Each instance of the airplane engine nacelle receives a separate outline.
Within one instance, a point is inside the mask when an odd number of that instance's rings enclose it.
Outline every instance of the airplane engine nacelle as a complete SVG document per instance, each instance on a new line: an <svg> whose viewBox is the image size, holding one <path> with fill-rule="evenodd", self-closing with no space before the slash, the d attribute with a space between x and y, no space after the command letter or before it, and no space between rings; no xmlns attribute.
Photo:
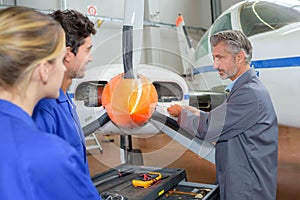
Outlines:
<svg viewBox="0 0 300 200"><path fill-rule="evenodd" d="M172 71L155 66L141 64L134 69L135 74L140 75L141 78L136 80L144 89L143 89L145 93L152 93L152 95L157 96L157 105L148 94L144 96L140 94L142 90L136 90L138 91L135 95L141 95L141 99L139 106L143 107L142 102L146 101L145 105L151 106L141 113L141 115L135 115L133 119L127 116L129 121L132 123L131 127L121 126L118 124L127 124L124 122L119 122L119 120L111 121L100 127L98 131L106 135L114 134L147 135L159 134L161 127L154 125L151 121L152 113L152 109L164 115L168 115L167 108L168 107L173 104L189 105L189 91L186 81L179 75ZM123 65L119 64L114 64L112 65L98 66L87 70L84 78L78 79L74 79L69 89L69 94L73 96L79 118L81 125L84 130L88 127L92 127L93 123L106 113L108 116L108 111L109 107L106 105L104 109L104 99L107 95L103 92L107 84L111 84L113 78L119 76L123 71ZM123 94L119 92L115 92L116 87L113 92L114 102L117 98L125 102L129 99L124 100ZM144 81L144 84L140 84L144 78L149 81ZM155 89L155 92L150 92L153 91L153 85ZM151 85L150 89L145 89L146 88ZM116 114L114 110L112 115ZM111 120L114 117L109 116ZM112 106L116 103L112 102ZM152 102L150 105L148 101ZM136 125L141 124L140 127ZM120 87L123 87L122 83Z"/></svg>
<svg viewBox="0 0 300 200"><path fill-rule="evenodd" d="M108 115L113 122L117 125L126 128L133 128L142 125L147 122L152 115L154 111L158 101L158 96L156 90L154 86L146 77L139 74L137 79L133 79L129 78L125 78L123 73L114 77L105 87L102 94L102 104L105 108Z"/></svg>

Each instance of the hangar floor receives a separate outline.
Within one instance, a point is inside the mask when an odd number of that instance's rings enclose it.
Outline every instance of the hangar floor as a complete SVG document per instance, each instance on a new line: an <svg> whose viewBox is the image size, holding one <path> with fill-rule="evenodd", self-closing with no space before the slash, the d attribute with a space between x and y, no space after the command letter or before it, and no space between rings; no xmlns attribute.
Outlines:
<svg viewBox="0 0 300 200"><path fill-rule="evenodd" d="M143 157L144 165L149 166L175 168L185 168L187 175L187 180L191 182L195 182L213 184L215 181L215 170L214 165L196 155L168 137L166 134L159 134L154 136L133 136L133 149L140 149L143 153ZM300 184L300 129L280 126L279 131L279 152L278 175L278 179L277 200L287 200L291 199L295 200L300 199L299 192ZM121 164L120 160L119 141L119 136L112 136L106 137L101 134L96 134L100 142L103 149L103 153L100 153L99 149L89 150L88 155L88 159L91 176L103 172L103 171ZM108 142L108 139L113 139L113 142Z"/></svg>

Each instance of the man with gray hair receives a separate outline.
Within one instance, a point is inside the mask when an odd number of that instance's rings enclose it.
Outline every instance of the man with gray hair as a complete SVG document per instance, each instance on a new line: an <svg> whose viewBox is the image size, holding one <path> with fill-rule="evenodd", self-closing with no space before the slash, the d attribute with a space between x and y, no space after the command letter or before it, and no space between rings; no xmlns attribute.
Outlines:
<svg viewBox="0 0 300 200"><path fill-rule="evenodd" d="M252 46L250 42L242 32L233 30L219 32L210 37L212 48L212 54L214 61L214 66L223 80L229 78L232 82L225 88L229 93L225 101L219 106L209 112L204 112L189 106L182 107L179 105L174 105L168 108L170 115L179 117L178 124L196 137L208 141L216 142L216 160L217 180L220 190L220 200L276 200L277 172L278 150L278 126L277 117L269 94L267 90L258 78L254 69L250 67L252 55Z"/></svg>

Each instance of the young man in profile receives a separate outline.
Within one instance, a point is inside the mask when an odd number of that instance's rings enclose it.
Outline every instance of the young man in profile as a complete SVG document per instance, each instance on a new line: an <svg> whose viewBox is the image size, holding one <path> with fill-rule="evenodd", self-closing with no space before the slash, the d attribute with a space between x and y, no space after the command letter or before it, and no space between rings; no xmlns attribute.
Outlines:
<svg viewBox="0 0 300 200"><path fill-rule="evenodd" d="M86 149L83 131L82 131L78 116L76 112L76 107L68 93L68 89L72 82L72 78L80 78L84 77L86 69L88 63L92 61L91 51L92 47L92 40L91 36L95 34L96 32L94 25L88 18L88 17L74 10L66 10L62 11L58 10L49 15L54 19L60 23L64 30L66 35L66 50L65 55L62 61L66 68L62 84L60 90L60 96L56 99L42 99L35 108L33 115L33 118L39 129L49 133L55 134L63 139L76 149L78 153L83 160L84 161L87 174L89 174L88 164L86 157Z"/></svg>

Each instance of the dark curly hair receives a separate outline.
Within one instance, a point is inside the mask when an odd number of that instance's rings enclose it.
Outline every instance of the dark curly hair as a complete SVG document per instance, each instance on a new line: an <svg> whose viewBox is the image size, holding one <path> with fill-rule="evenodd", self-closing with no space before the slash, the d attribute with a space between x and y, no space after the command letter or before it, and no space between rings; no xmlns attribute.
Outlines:
<svg viewBox="0 0 300 200"><path fill-rule="evenodd" d="M57 10L50 14L51 17L60 23L64 30L66 35L66 45L67 47L71 47L71 51L76 55L79 47L84 43L84 39L91 35L93 35L96 33L96 29L94 27L94 22L90 21L88 17L75 10L68 10L60 11L62 10Z"/></svg>

